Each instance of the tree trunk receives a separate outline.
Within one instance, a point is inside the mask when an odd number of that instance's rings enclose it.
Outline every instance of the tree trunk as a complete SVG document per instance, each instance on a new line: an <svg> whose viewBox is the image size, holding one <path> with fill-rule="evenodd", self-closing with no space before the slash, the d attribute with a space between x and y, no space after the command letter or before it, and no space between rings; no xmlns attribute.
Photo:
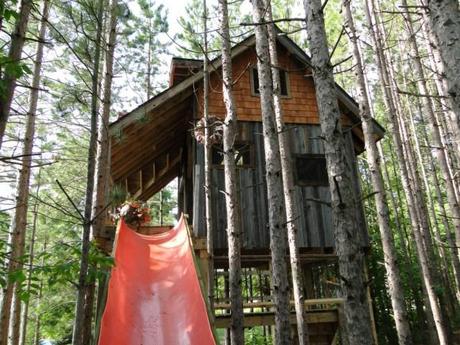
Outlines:
<svg viewBox="0 0 460 345"><path fill-rule="evenodd" d="M276 30L274 24L268 24L269 45L274 96L274 106L279 142L283 184L286 213L287 232L291 271L293 287L294 302L296 314L298 341L299 345L309 345L308 327L305 314L304 305L303 286L299 255L299 249L296 220L298 216L298 210L296 206L294 193L295 191L292 167L292 159L287 132L283 119L280 97L281 87L279 65L276 47ZM269 0L265 0L267 16L267 22L273 22L271 4Z"/></svg>
<svg viewBox="0 0 460 345"><path fill-rule="evenodd" d="M12 231L10 236L11 250L8 265L8 272L11 273L18 270L22 270L23 266L20 258L24 255L25 243L25 236L27 228L27 217L30 179L31 171L33 145L34 141L36 116L41 75L41 69L43 57L44 41L46 33L47 20L49 9L49 2L45 1L43 7L43 14L40 25L39 40L37 47L36 58L32 83L32 88L30 96L28 114L22 154L23 158L18 180L15 215L11 227ZM11 309L11 304L13 297L13 291L18 288L16 283L8 281L4 291L2 302L0 328L0 344L3 345L7 343L8 329L10 323ZM17 294L15 300L14 316L12 321L13 327L12 341L14 345L18 343L19 339L21 303ZM23 33L18 35L24 35L25 28L16 30ZM23 3L24 6L30 6L30 4Z"/></svg>
<svg viewBox="0 0 460 345"><path fill-rule="evenodd" d="M440 96L439 101L440 108L439 112L448 115L443 117L443 121L440 121L444 132L445 144L449 149L449 156L453 157L457 164L460 162L460 147L455 143L460 143L460 132L457 132L452 124L455 120L455 114L451 108L447 90L448 90L447 82L444 76L444 69L440 53L438 48L439 46L438 41L429 24L428 14L423 10L423 22L422 26L425 37L426 47L428 54L430 66L431 70L435 73L434 78L437 94ZM459 186L458 179L456 185ZM457 199L458 197L458 190L457 192ZM449 122L449 126L446 124Z"/></svg>
<svg viewBox="0 0 460 345"><path fill-rule="evenodd" d="M208 298L211 309L214 314L214 266L213 261L214 255L214 236L215 230L213 225L212 204L212 160L211 125L209 118L208 102L209 86L208 50L208 40L207 23L208 17L206 0L203 0L203 13L204 41L203 72L204 76L203 81L203 102L204 132L205 136L204 141L204 161L205 205L205 219L207 235L208 269L208 275L207 279L208 283ZM215 318L213 314L211 318Z"/></svg>
<svg viewBox="0 0 460 345"><path fill-rule="evenodd" d="M428 13L432 30L436 37L439 45L438 46L443 64L444 70L443 76L447 82L447 93L449 96L452 111L455 115L450 122L455 135L457 151L460 151L460 13L458 0L426 0L428 8ZM459 241L457 237L457 246Z"/></svg>
<svg viewBox="0 0 460 345"><path fill-rule="evenodd" d="M433 141L433 146L436 151L435 156L439 164L440 168L445 184L447 196L455 230L457 247L460 247L460 206L456 197L455 189L450 174L445 147L442 141L438 122L436 118L433 104L431 98L427 97L422 97L421 101L423 106L423 113L427 118L431 128L431 138ZM415 33L412 24L412 17L410 13L406 12L404 16L406 27L408 31L408 38L411 48L412 58L417 76L416 75L418 93L427 95L429 92L426 82L425 75L417 43L415 40ZM406 0L402 0L402 4L406 9L408 5ZM460 93L460 76L458 79L459 86L458 90ZM460 17L458 20L460 30ZM460 43L458 51L460 55ZM457 101L460 102L460 94ZM460 31L458 38L460 41ZM460 67L457 71L460 73ZM460 64L460 57L458 60Z"/></svg>
<svg viewBox="0 0 460 345"><path fill-rule="evenodd" d="M35 255L35 249L36 235L38 215L38 209L39 205L37 201L34 206L33 214L32 229L30 244L29 252L29 256L28 269L29 269L27 283L26 291L30 294L32 281L32 275L33 263ZM21 327L19 343L21 345L25 345L27 332L28 321L29 315L29 305L30 301L28 300L24 302L24 308L22 312L21 319ZM37 189L35 194L38 194L40 186L40 182L38 181Z"/></svg>
<svg viewBox="0 0 460 345"><path fill-rule="evenodd" d="M92 201L94 188L95 177L97 139L97 127L99 112L99 84L100 80L99 75L103 27L104 0L98 0L97 9L97 30L95 40L94 56L92 70L91 120L90 127L90 137L88 151L87 181L85 203L81 250L80 269L78 281L78 287L74 325L72 341L72 345L85 345L84 340L85 316L89 306L85 301L88 295L88 288L87 277L89 265L90 236L91 230Z"/></svg>
<svg viewBox="0 0 460 345"><path fill-rule="evenodd" d="M33 0L22 0L18 18L16 22L14 31L11 37L11 43L8 55L8 59L9 63L20 63L29 17L33 4ZM0 82L2 85L2 97L0 97L0 150L1 148L6 127L11 110L11 106L16 85L16 81L17 77L3 71L2 78ZM0 328L0 331L3 338L3 328Z"/></svg>
<svg viewBox="0 0 460 345"><path fill-rule="evenodd" d="M290 314L289 301L289 288L286 263L285 259L287 243L286 222L283 187L279 141L276 125L273 98L273 87L270 64L270 58L267 25L255 25L256 49L258 57L257 62L263 129L266 170L267 192L271 256L272 270L272 283L275 308L275 345L291 344L289 318ZM266 10L263 0L252 0L254 23L265 23L264 15Z"/></svg>
<svg viewBox="0 0 460 345"><path fill-rule="evenodd" d="M114 54L117 34L116 30L117 26L117 22L118 0L112 0L111 4L109 29L107 40L107 45L105 51L105 74L103 90L103 103L101 120L98 131L98 141L96 161L96 173L95 190L93 202L92 225L92 230L93 236L98 236L103 230L107 213L104 212L108 199L107 197L108 183L110 176L110 167L109 163L110 151L110 142L108 137L112 90L113 70ZM94 295L96 287L95 282L92 282L88 289L86 305L85 331L84 342L89 343L91 336L93 307Z"/></svg>
<svg viewBox="0 0 460 345"><path fill-rule="evenodd" d="M364 69L358 44L358 40L350 6L350 0L344 0L343 5L345 10L346 24L350 32L349 36L353 47L353 53L356 65L356 72L358 79L359 100L360 108L360 116L362 120L362 124L369 167L376 206L378 223L384 256L384 262L387 275L389 289L399 343L401 345L408 345L412 344L412 339L404 297L404 292L398 265L398 259L392 231L390 225L389 212L385 188L381 171L378 150L375 140L373 120L370 111L370 104L367 96L367 92L364 74Z"/></svg>
<svg viewBox="0 0 460 345"><path fill-rule="evenodd" d="M95 237L103 230L106 213L103 209L106 207L107 197L108 183L110 176L109 168L110 144L108 135L111 105L113 70L114 54L116 42L117 15L118 7L118 0L112 0L110 13L109 33L108 31L107 45L105 51L105 75L103 89L103 103L101 120L99 124L98 135L98 140L96 162L96 175L92 217L93 222L92 227L92 232Z"/></svg>
<svg viewBox="0 0 460 345"><path fill-rule="evenodd" d="M385 103L391 125L391 131L400 167L403 186L406 195L408 208L417 251L417 256L421 267L423 280L427 296L433 315L440 342L443 345L448 343L448 337L445 331L443 323L442 314L435 291L433 270L426 251L426 247L430 248L431 244L424 237L430 232L427 227L426 216L418 207L422 203L417 182L415 184L416 190L414 190L409 180L409 174L413 174L414 169L407 168L405 162L413 159L409 156L405 157L403 151L403 143L401 137L401 132L404 128L400 128L400 124L398 118L398 112L393 95L393 86L390 80L390 74L387 68L388 66L384 52L379 24L374 24L369 6L373 6L372 1L366 1L365 12L369 27L376 51L380 80L381 80ZM411 149L406 146L406 149L409 153Z"/></svg>
<svg viewBox="0 0 460 345"><path fill-rule="evenodd" d="M329 55L324 24L322 5L320 0L305 0L306 24L309 44L312 56L311 60L315 85L317 102L325 150L331 195L331 203L334 229L335 233L335 244L338 258L339 270L342 281L342 293L345 300L344 308L346 332L348 336L348 343L357 345L374 343L363 269L364 265L364 254L361 247L358 224L355 219L356 209L359 205L352 189L353 184L350 163L347 159L345 150L346 146L343 135L340 120L340 113L336 96L336 88L333 78L332 66L329 61Z"/></svg>
<svg viewBox="0 0 460 345"><path fill-rule="evenodd" d="M225 120L223 134L224 168L227 223L228 252L229 262L229 279L231 310L231 344L244 344L243 313L243 307L241 283L241 242L242 238L241 223L241 211L238 192L238 179L235 160L235 142L237 135L237 115L233 92L232 66L229 29L227 0L219 0L220 28L222 40L222 63L223 97L227 114Z"/></svg>

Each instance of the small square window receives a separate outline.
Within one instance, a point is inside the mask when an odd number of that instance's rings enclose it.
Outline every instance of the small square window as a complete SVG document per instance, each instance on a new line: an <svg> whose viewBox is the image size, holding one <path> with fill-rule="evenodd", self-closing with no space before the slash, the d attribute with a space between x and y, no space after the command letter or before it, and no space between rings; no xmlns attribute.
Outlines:
<svg viewBox="0 0 460 345"><path fill-rule="evenodd" d="M304 154L295 156L295 170L296 184L303 186L329 186L326 164L326 160L324 155L316 154Z"/></svg>
<svg viewBox="0 0 460 345"><path fill-rule="evenodd" d="M252 145L247 142L236 142L234 146L235 163L237 167L252 167ZM218 166L224 166L224 154L222 145L214 145L212 149L212 164Z"/></svg>
<svg viewBox="0 0 460 345"><path fill-rule="evenodd" d="M283 96L289 96L289 90L288 85L289 83L288 74L285 70L279 69L280 81L280 88L281 86L280 95ZM253 67L250 71L251 71L250 76L251 74L251 81L252 91L253 95L260 95L259 88L259 81L257 67Z"/></svg>

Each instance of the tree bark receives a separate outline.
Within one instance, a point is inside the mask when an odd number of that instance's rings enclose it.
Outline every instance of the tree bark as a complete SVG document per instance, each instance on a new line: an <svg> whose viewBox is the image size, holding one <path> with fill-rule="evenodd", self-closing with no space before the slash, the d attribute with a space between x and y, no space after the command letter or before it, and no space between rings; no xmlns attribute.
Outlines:
<svg viewBox="0 0 460 345"><path fill-rule="evenodd" d="M292 158L286 128L283 119L280 97L281 89L279 64L276 47L276 31L273 23L271 4L269 0L265 0L267 16L267 21L272 24L267 25L269 38L269 44L274 96L274 106L279 142L283 184L285 205L286 209L286 217L288 244L290 256L290 265L292 278L294 301L296 316L298 339L299 345L309 345L308 327L305 314L304 305L303 286L299 255L299 249L296 220L298 216L298 210L296 206L294 193L295 191L292 167Z"/></svg>
<svg viewBox="0 0 460 345"><path fill-rule="evenodd" d="M441 138L440 127L435 115L434 106L431 98L426 97L422 97L421 101L423 106L423 112L427 118L431 131L431 138L436 152L435 156L439 164L440 168L445 184L446 192L455 230L457 247L460 247L460 206L457 199L454 185L450 175L447 159L447 153ZM410 13L405 12L404 16L406 27L408 31L408 38L411 48L412 58L417 76L417 89L420 94L429 94L418 46L415 40L415 33L412 24L412 17ZM406 0L402 0L402 5L407 8L408 4ZM460 93L460 76L458 80L459 86ZM460 94L457 101L460 102ZM460 54L460 43L458 53ZM460 31L458 38L460 41ZM460 18L459 21L459 29L460 27ZM460 57L458 61L460 64ZM460 67L458 71L460 74Z"/></svg>
<svg viewBox="0 0 460 345"><path fill-rule="evenodd" d="M399 345L412 345L412 339L404 296L404 292L398 265L398 259L393 236L390 224L388 204L380 165L378 150L375 140L373 120L370 111L370 104L367 94L366 84L364 74L364 69L358 44L358 40L350 6L350 0L344 0L343 4L345 11L346 25L350 32L349 36L353 49L353 54L356 65L356 74L358 78L358 82L360 113L362 124L369 167L376 206L378 223L384 256L384 262L388 281L389 292L394 313L394 319L398 336Z"/></svg>
<svg viewBox="0 0 460 345"><path fill-rule="evenodd" d="M384 97L385 104L391 125L391 131L400 167L402 181L407 200L407 204L416 246L417 250L417 256L422 272L422 276L427 300L432 311L438 336L441 343L443 345L448 343L448 337L445 331L443 321L442 314L435 291L434 276L427 250L432 246L427 237L429 233L426 217L426 213L422 212L419 206L425 202L420 197L419 187L417 181L411 184L409 175L413 176L414 169L406 166L405 162L411 163L410 148L406 145L406 151L409 155L404 157L402 135L401 131L404 131L404 127L399 123L399 113L393 93L394 89L388 69L388 64L384 51L382 40L382 35L379 28L379 23L374 24L371 14L371 6L373 10L373 1L366 1L365 12L372 39L375 47L377 60L379 69L379 76L381 81Z"/></svg>
<svg viewBox="0 0 460 345"><path fill-rule="evenodd" d="M289 316L289 288L285 258L287 243L285 208L279 142L275 119L273 96L273 88L270 64L270 58L267 25L256 25L255 30L259 86L263 128L266 169L267 192L271 256L272 270L272 283L275 308L275 345L291 344ZM253 10L253 18L255 23L264 23L265 6L263 0L252 0Z"/></svg>
<svg viewBox="0 0 460 345"><path fill-rule="evenodd" d="M78 281L78 287L74 325L72 341L72 345L87 345L84 343L85 315L89 307L86 301L88 294L88 284L87 279L89 264L89 257L91 228L92 202L95 178L97 139L97 127L99 112L99 81L100 67L103 26L104 0L98 0L97 9L97 28L95 40L94 54L92 70L92 82L90 136L88 151L87 181L85 203L81 248L80 269Z"/></svg>
<svg viewBox="0 0 460 345"><path fill-rule="evenodd" d="M116 43L117 31L117 22L118 0L112 0L111 4L109 29L105 54L105 75L103 89L103 101L101 120L99 124L98 132L96 164L96 175L92 217L93 222L92 227L92 232L95 237L103 230L104 222L107 214L103 211L106 206L108 185L110 170L109 160L110 154L110 143L108 135L111 105L113 72L114 54Z"/></svg>
<svg viewBox="0 0 460 345"><path fill-rule="evenodd" d="M24 254L25 244L25 238L27 227L27 217L30 179L32 159L32 155L35 132L35 126L41 76L41 69L43 57L44 41L46 33L47 21L49 10L49 2L45 1L43 7L40 29L33 75L32 86L29 102L29 107L22 155L23 157L17 185L16 207L11 229L12 231L10 236L11 250L7 269L10 274L18 270L22 270L23 266L21 258ZM13 293L18 287L16 283L8 281L4 291L1 310L0 331L0 345L7 344L8 328L10 323L11 311L11 305L13 298ZM11 321L12 325L12 343L16 345L19 341L21 302L18 295L16 293L15 302L14 314ZM17 28L18 38L21 34L23 39L25 28ZM22 3L25 6L31 6L31 4ZM27 21L23 25L27 26Z"/></svg>
<svg viewBox="0 0 460 345"><path fill-rule="evenodd" d="M331 202L333 222L335 234L335 242L341 279L342 293L345 300L344 307L346 332L349 344L373 344L373 339L371 321L367 299L364 272L364 254L361 247L358 224L355 219L355 211L358 206L352 187L351 164L347 159L345 150L346 146L343 135L340 120L340 113L336 96L336 88L333 78L333 73L329 58L321 0L305 0L306 24L309 44L311 52L311 58L316 94L326 158L331 195Z"/></svg>
<svg viewBox="0 0 460 345"><path fill-rule="evenodd" d="M432 30L436 37L439 45L438 46L443 64L444 70L443 76L447 82L447 93L449 97L452 111L455 115L450 122L455 135L457 151L460 151L460 57L460 13L458 0L426 0L428 8L428 13Z"/></svg>
<svg viewBox="0 0 460 345"><path fill-rule="evenodd" d="M33 2L32 0L22 0L18 18L16 22L14 31L11 37L12 38L8 55L8 63L18 63L20 62L25 39L26 32L30 14L32 8ZM1 83L3 84L4 90L2 90L2 97L0 97L0 150L1 148L6 127L11 110L11 106L16 85L17 76L8 74L4 70L3 72ZM4 335L2 327L0 328L0 332Z"/></svg>
<svg viewBox="0 0 460 345"><path fill-rule="evenodd" d="M241 209L238 192L238 179L235 160L235 142L237 135L237 115L233 92L232 66L228 14L227 0L219 0L220 28L222 39L222 63L223 97L227 114L225 120L223 132L224 168L227 223L228 254L229 260L229 281L231 308L231 344L244 344L243 313L243 307L241 283L241 242L242 238L241 219Z"/></svg>
<svg viewBox="0 0 460 345"><path fill-rule="evenodd" d="M455 144L460 143L460 131L455 130L455 124L451 124L455 121L455 114L451 108L449 99L447 82L444 76L444 68L439 50L439 44L437 39L433 32L432 28L429 24L428 14L423 10L423 22L422 26L425 37L427 53L428 52L430 67L435 74L434 79L437 93L440 97L439 100L440 108L439 112L447 115L440 121L444 132L444 141L449 150L449 155L451 158L451 162L455 161L458 165L460 161L460 146ZM457 178L456 187L457 185L457 200L458 198L458 187L459 183ZM449 121L449 127L447 124Z"/></svg>
<svg viewBox="0 0 460 345"><path fill-rule="evenodd" d="M209 118L209 108L208 103L209 95L209 78L208 55L208 34L207 23L208 17L206 0L203 0L203 13L204 41L203 64L203 72L204 76L203 81L203 102L204 132L205 136L204 141L204 161L205 205L205 219L207 235L208 269L208 275L207 279L208 283L208 298L211 309L214 313L214 266L213 262L214 252L214 233L215 233L212 210L212 160L211 125ZM213 314L211 318L215 318Z"/></svg>
<svg viewBox="0 0 460 345"><path fill-rule="evenodd" d="M29 270L28 275L26 291L30 294L32 281L32 273L33 263L35 255L35 251L36 233L37 228L38 212L39 204L37 201L34 206L33 215L32 228L29 252L29 256L28 269ZM24 308L21 315L21 326L19 342L20 345L25 345L27 332L29 313L29 305L30 301L28 299L24 304ZM37 189L35 194L38 194L40 186L40 182L38 181Z"/></svg>

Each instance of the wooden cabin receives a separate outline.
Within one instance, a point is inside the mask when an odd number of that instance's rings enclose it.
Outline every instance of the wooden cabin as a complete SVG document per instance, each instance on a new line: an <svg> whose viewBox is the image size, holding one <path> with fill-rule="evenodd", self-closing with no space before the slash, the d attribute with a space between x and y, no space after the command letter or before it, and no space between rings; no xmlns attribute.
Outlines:
<svg viewBox="0 0 460 345"><path fill-rule="evenodd" d="M194 126L202 115L202 62L198 60L174 58L171 63L169 88L111 124L111 183L122 186L134 198L147 200L173 180L178 179L178 211L185 213L193 227L195 249L202 261L202 269L207 270L205 241L203 145L197 143L193 135ZM336 339L339 319L340 301L337 297L336 263L328 181L313 80L309 56L286 36L279 36L277 47L281 70L283 119L288 126L295 176L295 194L299 217L296 221L299 229L300 250L304 272L306 302L313 344L331 344ZM234 92L238 116L238 135L236 144L240 199L242 208L243 245L242 258L245 276L242 280L247 294L245 301L246 327L264 326L263 332L271 332L265 327L274 323L269 280L270 258L264 150L256 64L255 37L251 36L232 48ZM227 252L225 199L220 190L224 189L223 161L219 145L213 147L212 191L215 228L217 232L214 236L214 267L216 271L216 286L226 286ZM357 200L362 200L356 156L364 151L363 135L358 114L358 104L337 84L337 95L342 115L342 122ZM216 58L211 64L209 106L210 115L222 120L225 115L222 93L220 59ZM224 289L216 289L216 327L229 326L228 295ZM362 207L356 210L356 218L361 226L359 235L364 249L370 246ZM95 235L103 246L110 247L113 230L107 229L104 233ZM384 129L375 122L376 141L384 135Z"/></svg>

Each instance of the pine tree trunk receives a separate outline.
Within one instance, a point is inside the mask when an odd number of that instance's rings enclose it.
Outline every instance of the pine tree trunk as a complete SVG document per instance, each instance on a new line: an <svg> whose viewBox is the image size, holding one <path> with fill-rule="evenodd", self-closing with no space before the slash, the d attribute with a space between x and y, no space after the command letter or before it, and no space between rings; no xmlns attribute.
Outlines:
<svg viewBox="0 0 460 345"><path fill-rule="evenodd" d="M416 181L412 186L409 180L409 174L413 175L414 169L406 167L405 161L410 165L413 159L410 155L410 148L406 146L406 151L409 155L405 157L403 151L402 131L404 131L404 127L401 128L398 117L398 111L393 93L393 88L383 47L379 24L374 24L369 6L373 6L372 1L366 1L365 12L372 38L375 46L380 78L384 95L384 99L391 125L391 131L400 167L401 176L404 190L406 195L408 208L417 251L417 256L422 272L422 276L425 288L426 298L429 302L439 339L442 345L448 344L448 337L445 331L443 321L442 314L435 291L433 268L426 251L431 245L428 239L429 230L427 225L426 216L419 208L424 202L420 196L419 187ZM416 190L413 189L415 184Z"/></svg>
<svg viewBox="0 0 460 345"><path fill-rule="evenodd" d="M208 17L206 0L203 0L203 5L204 11L203 16L204 38L204 49L203 72L204 76L203 81L203 102L204 132L205 136L204 141L204 161L205 205L205 219L207 235L208 269L208 275L207 279L208 283L208 299L212 311L214 311L214 266L213 261L214 255L214 233L215 233L212 210L212 160L211 125L209 118L209 108L208 104L209 84L208 51L208 40L207 23ZM211 318L215 318L213 314Z"/></svg>
<svg viewBox="0 0 460 345"><path fill-rule="evenodd" d="M430 273L435 295L432 296L437 297L438 306L432 306L433 320L437 323L435 326L439 334L440 328L443 333L442 337L450 338L449 318L446 312L448 309L444 291L442 288L442 276L438 266L438 258L435 252L427 206L421 180L419 173L420 167L418 166L413 147L414 135L408 128L406 116L407 110L403 108L399 93L394 70L390 64L388 69L391 86L390 88L396 109L396 113L400 128L404 152L406 156L404 162L407 167L410 178L409 182L415 199L414 207L421 237L425 250L428 264L427 268ZM382 24L382 36L386 41L386 30ZM434 301L432 297L426 296L430 304ZM429 294L433 293L428 287L424 290ZM418 236L415 232L414 236Z"/></svg>
<svg viewBox="0 0 460 345"><path fill-rule="evenodd" d="M262 115L266 169L267 192L271 256L273 297L275 305L275 345L291 344L290 333L290 327L289 288L286 263L285 259L287 243L287 235L282 174L279 141L276 123L273 99L273 88L270 64L270 58L267 25L255 25L256 49L258 57L257 63L259 82L260 99ZM263 23L266 9L263 0L252 0L254 23Z"/></svg>
<svg viewBox="0 0 460 345"><path fill-rule="evenodd" d="M389 289L399 343L401 345L408 345L412 344L412 339L404 296L404 292L398 265L398 259L392 232L390 225L389 212L385 188L381 171L378 151L373 130L374 126L370 111L370 105L367 94L363 65L354 23L350 6L350 0L344 0L343 4L345 11L346 24L350 32L349 36L353 47L353 53L356 65L356 72L358 79L359 100L363 131L366 149L373 190L375 193L375 200L377 211L377 216L384 256L384 262L387 275Z"/></svg>
<svg viewBox="0 0 460 345"><path fill-rule="evenodd" d="M20 62L25 39L26 32L30 14L33 4L33 0L22 0L18 18L16 22L14 31L11 36L11 42L7 60L13 63L18 63ZM1 83L4 89L0 98L0 150L1 148L6 127L10 113L14 92L16 85L16 76L8 74L2 70ZM0 327L0 331L2 335L0 338L0 345L4 333L4 329Z"/></svg>
<svg viewBox="0 0 460 345"><path fill-rule="evenodd" d="M336 90L330 63L321 0L305 0L306 24L309 45L311 52L311 60L315 85L317 102L325 150L331 195L331 202L333 221L335 232L335 246L337 252L342 291L345 300L344 307L346 332L349 344L359 345L373 343L371 320L367 298L364 273L364 254L361 247L358 224L355 219L355 212L358 205L352 187L353 186L350 163L347 159L345 150L346 146L343 135L340 120L340 113L336 96Z"/></svg>
<svg viewBox="0 0 460 345"><path fill-rule="evenodd" d="M432 30L436 37L439 45L439 49L444 69L443 75L447 82L447 93L449 96L451 108L455 116L450 122L455 135L457 151L460 151L460 57L460 13L458 0L426 0L428 8L428 13ZM457 246L459 240L457 238Z"/></svg>
<svg viewBox="0 0 460 345"><path fill-rule="evenodd" d="M32 227L29 252L28 272L28 276L26 290L30 295L31 290L33 262L35 257L35 249L36 235L38 215L38 209L39 205L37 201L34 206L33 214ZM30 301L28 300L24 302L24 308L21 315L21 328L19 342L20 345L25 345L26 340L28 323L29 315L29 307ZM38 182L36 193L38 195L39 190L40 186L39 180Z"/></svg>
<svg viewBox="0 0 460 345"><path fill-rule="evenodd" d="M455 189L450 174L445 147L442 141L438 122L435 115L434 108L431 98L427 97L422 97L421 101L423 106L423 115L425 113L431 128L431 138L433 142L432 146L436 151L435 156L439 164L442 175L444 180L447 196L455 230L457 247L460 247L460 206L456 197ZM408 31L408 40L411 46L412 59L417 76L416 75L418 93L428 95L429 91L426 82L425 75L417 43L415 40L415 33L412 24L412 17L410 13L406 12L404 16L406 27ZM406 0L402 0L402 4L406 9L408 5ZM460 94L457 101L460 102ZM459 19L459 30L460 28L460 17ZM458 53L460 54L460 43ZM460 84L460 77L457 82ZM460 31L458 38L460 41ZM460 93L460 85L458 90ZM458 71L460 74L460 67ZM460 62L460 57L458 61Z"/></svg>
<svg viewBox="0 0 460 345"><path fill-rule="evenodd" d="M99 113L99 93L101 49L102 44L103 24L104 0L98 0L97 7L97 28L95 40L94 54L92 70L92 75L90 137L88 151L87 181L85 203L84 218L81 247L80 269L78 281L78 287L72 343L74 345L88 345L84 342L85 322L85 318L90 307L86 302L88 294L88 287L87 277L89 266L89 256L91 227L92 203L95 179L98 119Z"/></svg>
<svg viewBox="0 0 460 345"><path fill-rule="evenodd" d="M235 142L237 135L237 118L236 107L233 95L232 62L231 55L227 0L219 0L220 28L222 40L222 65L223 97L227 113L224 125L223 136L224 165L227 226L228 249L229 265L229 279L231 310L231 344L243 344L244 342L242 289L240 285L241 281L241 243L242 239L241 218L241 210L238 192L238 180L235 159Z"/></svg>
<svg viewBox="0 0 460 345"><path fill-rule="evenodd" d="M94 236L98 236L103 230L106 217L105 207L108 200L107 195L108 183L110 176L110 167L109 163L110 151L110 143L108 135L111 104L113 72L114 54L117 34L116 30L117 26L117 22L118 0L112 0L110 11L110 19L108 31L107 44L105 51L105 74L103 90L103 101L101 121L99 124L96 163L96 171L95 190L93 202L92 225L92 232ZM95 282L92 282L87 293L86 309L84 343L88 343L91 337L93 306L94 297L96 286Z"/></svg>
<svg viewBox="0 0 460 345"><path fill-rule="evenodd" d="M298 216L298 211L296 206L294 192L294 181L292 167L292 158L289 145L288 134L283 119L280 97L280 90L281 90L279 65L276 47L276 32L274 24L269 24L268 27L271 68L273 82L274 100L274 108L275 112L277 129L279 137L279 142L283 183L284 195L286 210L287 233L290 258L290 263L293 287L294 302L296 314L298 341L299 345L309 345L308 327L305 314L304 305L303 286L299 255L299 249L296 220ZM267 15L267 22L273 22L270 0L265 0Z"/></svg>
<svg viewBox="0 0 460 345"><path fill-rule="evenodd" d="M441 230L436 211L435 201L432 195L430 186L434 185L437 196L440 191L440 187L435 164L431 151L428 153L429 167L431 174L432 183L430 183L422 154L420 141L417 135L414 135L415 152L416 152L421 174L429 204L429 208L435 240L435 247L441 260L442 268L441 273L446 294L449 298L449 305L455 309L457 302L452 299L452 290L450 282L450 278L448 274L450 265L449 265L444 243L441 238ZM420 125L425 147L429 147L429 141L425 123L422 121ZM414 133L416 133L416 129L411 107L408 112L411 127L410 130ZM450 230L450 226L447 221L446 217L443 221L446 237L449 237ZM442 214L447 215L442 197L438 206ZM420 114L422 114L421 105L417 102ZM458 260L458 256L452 259L459 261ZM453 266L454 270L455 272L455 266Z"/></svg>
<svg viewBox="0 0 460 345"><path fill-rule="evenodd" d="M110 12L110 19L108 36L107 41L107 45L105 51L105 75L103 89L103 102L101 120L99 124L97 145L96 168L95 193L94 192L92 219L93 219L92 231L94 236L97 236L103 229L106 216L104 209L106 207L109 176L110 174L109 170L110 144L108 135L111 105L113 72L114 54L116 42L117 15L118 7L118 0L112 0Z"/></svg>
<svg viewBox="0 0 460 345"><path fill-rule="evenodd" d="M35 326L33 334L33 341L30 343L33 345L40 345L41 322L41 315L38 311L36 314L35 321ZM41 278L39 285L38 293L35 305L37 310L42 301L43 291L43 281ZM43 245L42 252L46 252L47 246L47 240L46 237ZM43 257L42 258L41 265L43 266L45 265L45 261Z"/></svg>
<svg viewBox="0 0 460 345"><path fill-rule="evenodd" d="M44 3L36 55L32 85L29 103L29 110L27 116L26 132L24 137L23 156L21 168L19 175L17 187L16 206L15 212L11 228L12 232L10 237L11 249L8 265L8 272L11 273L24 268L20 258L24 255L25 243L25 238L27 227L27 217L30 179L31 171L33 145L35 133L35 126L41 74L41 68L43 57L43 53L49 7L48 0ZM8 328L11 321L13 325L12 341L14 345L18 343L19 339L21 303L17 294L16 299L13 318L10 322L11 312L11 305L13 298L13 293L18 285L12 282L7 282L3 295L1 311L0 332L0 345L7 344Z"/></svg>
<svg viewBox="0 0 460 345"><path fill-rule="evenodd" d="M384 175L386 179L386 185L396 189L397 201L394 193L389 193L391 200L391 209L393 209L395 213L395 220L400 238L401 251L404 259L404 264L407 274L412 275L416 273L412 264L413 256L412 246L410 244L404 220L398 212L405 200L401 192L400 181L397 181L396 185L391 185L387 163L383 150L379 144L379 156L381 157L384 169ZM413 303L416 309L417 321L420 326L420 329L425 329L424 323L427 318L425 316L427 313L431 315L431 311L424 310L423 302L420 297L420 287L416 280L410 279L407 283L412 293L413 299ZM397 163L393 154L393 148L390 141L388 140L390 156L390 160L393 167L393 176L398 176L399 172L397 172ZM437 339L435 328L433 321L432 327L428 327L433 330L434 338Z"/></svg>
<svg viewBox="0 0 460 345"><path fill-rule="evenodd" d="M431 70L435 72L434 79L438 96L439 94L440 113L448 115L441 122L444 133L444 138L451 138L454 140L445 140L445 144L448 146L450 155L454 157L456 162L460 162L460 146L456 145L456 143L460 143L460 131L455 130L454 126L452 125L447 126L447 121L450 125L455 121L455 114L450 106L448 98L448 89L447 82L444 76L444 69L438 46L439 46L438 41L433 32L429 22L428 14L423 10L423 22L422 26L425 37L426 47L428 54L430 66ZM459 184L457 181L457 187ZM457 194L457 200L458 198L458 192Z"/></svg>

